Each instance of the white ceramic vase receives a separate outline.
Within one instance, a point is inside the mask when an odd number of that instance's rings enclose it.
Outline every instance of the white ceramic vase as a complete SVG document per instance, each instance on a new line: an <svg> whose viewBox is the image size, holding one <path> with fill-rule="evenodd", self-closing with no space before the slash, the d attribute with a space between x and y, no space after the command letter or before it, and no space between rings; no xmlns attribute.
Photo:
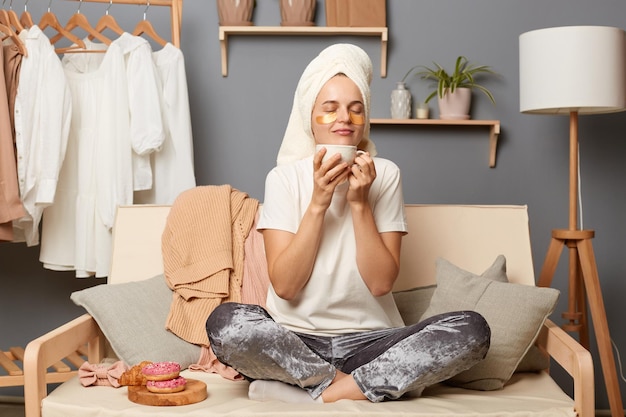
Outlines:
<svg viewBox="0 0 626 417"><path fill-rule="evenodd" d="M406 87L405 82L397 82L396 88L391 93L391 107L390 107L392 119L409 119L411 116L411 93Z"/></svg>

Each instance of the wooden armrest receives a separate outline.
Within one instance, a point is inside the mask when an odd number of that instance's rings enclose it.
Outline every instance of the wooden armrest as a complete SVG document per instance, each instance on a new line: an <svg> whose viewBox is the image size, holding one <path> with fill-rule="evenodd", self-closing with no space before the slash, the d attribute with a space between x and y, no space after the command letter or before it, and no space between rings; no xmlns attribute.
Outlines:
<svg viewBox="0 0 626 417"><path fill-rule="evenodd" d="M41 413L41 402L47 395L47 385L45 377L48 368L65 357L73 353L87 343L87 357L89 363L98 363L102 360L104 353L104 344L105 338L94 319L87 313L73 320L30 342L26 347L24 357L24 390L26 415L30 417L39 417Z"/></svg>
<svg viewBox="0 0 626 417"><path fill-rule="evenodd" d="M537 345L544 350L573 378L574 386L574 406L579 417L592 417L595 415L594 382L594 373L591 353L586 349L577 341L548 318L544 324L537 340Z"/></svg>

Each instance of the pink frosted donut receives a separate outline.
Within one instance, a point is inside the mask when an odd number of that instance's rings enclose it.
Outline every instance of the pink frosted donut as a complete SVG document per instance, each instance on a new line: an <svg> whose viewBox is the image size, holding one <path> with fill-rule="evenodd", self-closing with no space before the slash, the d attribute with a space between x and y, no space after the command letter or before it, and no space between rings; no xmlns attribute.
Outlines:
<svg viewBox="0 0 626 417"><path fill-rule="evenodd" d="M180 376L173 379L157 381L153 380L148 380L146 386L148 391L156 393L170 393L179 392L185 389L186 381L184 377Z"/></svg>
<svg viewBox="0 0 626 417"><path fill-rule="evenodd" d="M180 365L175 362L157 362L144 366L141 371L148 381L161 381L173 379L179 376L180 369Z"/></svg>

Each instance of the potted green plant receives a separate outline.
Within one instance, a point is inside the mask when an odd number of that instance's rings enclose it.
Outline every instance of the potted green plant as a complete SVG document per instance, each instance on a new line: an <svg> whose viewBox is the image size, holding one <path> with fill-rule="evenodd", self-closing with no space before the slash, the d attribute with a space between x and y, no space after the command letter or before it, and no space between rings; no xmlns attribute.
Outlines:
<svg viewBox="0 0 626 417"><path fill-rule="evenodd" d="M456 60L453 72L450 72L434 61L432 67L421 65L414 66L407 72L402 81L404 82L411 74L418 76L422 79L434 81L435 90L428 95L424 102L428 103L433 97L438 96L440 111L440 118L457 119L468 119L471 97L471 90L476 89L482 92L488 97L491 102L495 104L495 100L491 92L484 86L476 82L476 76L483 74L496 74L489 66L483 65L476 65L469 62L467 58L463 56L459 56ZM448 109L446 104L457 105L461 106ZM459 99L462 103L456 103Z"/></svg>

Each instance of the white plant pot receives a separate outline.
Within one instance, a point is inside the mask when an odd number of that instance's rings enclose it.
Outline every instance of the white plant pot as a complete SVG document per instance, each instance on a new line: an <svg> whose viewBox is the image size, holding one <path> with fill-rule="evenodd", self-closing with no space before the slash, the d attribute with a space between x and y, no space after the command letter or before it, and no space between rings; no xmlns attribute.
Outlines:
<svg viewBox="0 0 626 417"><path fill-rule="evenodd" d="M447 90L442 98L438 98L439 114L440 119L466 120L470 118L471 97L472 91L470 88L457 88L452 94Z"/></svg>

